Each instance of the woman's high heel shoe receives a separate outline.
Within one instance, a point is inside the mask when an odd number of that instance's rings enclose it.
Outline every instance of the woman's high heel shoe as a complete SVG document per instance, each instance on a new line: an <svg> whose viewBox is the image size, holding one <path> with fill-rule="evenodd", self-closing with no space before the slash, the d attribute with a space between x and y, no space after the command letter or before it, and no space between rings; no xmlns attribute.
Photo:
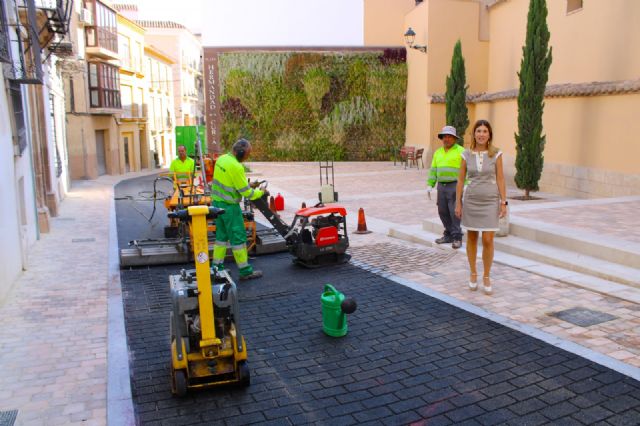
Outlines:
<svg viewBox="0 0 640 426"><path fill-rule="evenodd" d="M476 273L472 273L471 275L470 273L470 279L468 285L470 290L472 291L476 291L477 289L477 275Z"/></svg>
<svg viewBox="0 0 640 426"><path fill-rule="evenodd" d="M490 279L490 277L484 276L483 279L483 287L484 292L486 295L490 295L493 293L491 284Z"/></svg>

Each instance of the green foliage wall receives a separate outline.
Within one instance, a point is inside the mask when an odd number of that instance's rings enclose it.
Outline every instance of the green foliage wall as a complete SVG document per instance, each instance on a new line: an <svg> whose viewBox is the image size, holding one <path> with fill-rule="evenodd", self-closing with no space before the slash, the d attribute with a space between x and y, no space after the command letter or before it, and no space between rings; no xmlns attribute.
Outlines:
<svg viewBox="0 0 640 426"><path fill-rule="evenodd" d="M407 73L405 49L383 49L378 52L244 52L220 53L219 60L220 95L222 115L221 136L223 147L227 150L240 136L249 139L253 144L252 158L256 160L302 161L321 160L385 160L390 158L394 148L404 144Z"/></svg>

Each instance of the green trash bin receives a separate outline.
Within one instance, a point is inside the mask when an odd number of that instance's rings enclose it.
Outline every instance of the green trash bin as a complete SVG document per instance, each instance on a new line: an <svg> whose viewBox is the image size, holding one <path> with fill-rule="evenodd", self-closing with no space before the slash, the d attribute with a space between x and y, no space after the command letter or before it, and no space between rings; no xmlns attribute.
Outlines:
<svg viewBox="0 0 640 426"><path fill-rule="evenodd" d="M324 285L324 291L321 296L321 300L323 323L323 331L328 335L334 337L341 337L347 334L348 329L346 315L355 311L356 307L355 301L350 298L346 300L344 295L329 284Z"/></svg>

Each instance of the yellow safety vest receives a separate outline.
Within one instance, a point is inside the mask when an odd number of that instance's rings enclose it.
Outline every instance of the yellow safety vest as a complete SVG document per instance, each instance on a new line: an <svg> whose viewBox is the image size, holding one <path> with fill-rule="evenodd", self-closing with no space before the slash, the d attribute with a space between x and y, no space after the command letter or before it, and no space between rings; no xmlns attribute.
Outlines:
<svg viewBox="0 0 640 426"><path fill-rule="evenodd" d="M177 179L188 179L195 171L195 163L193 159L187 156L183 162L179 157L172 161L170 167L170 171L174 173Z"/></svg>
<svg viewBox="0 0 640 426"><path fill-rule="evenodd" d="M249 186L245 173L244 166L232 154L228 153L218 158L215 165L212 186L212 196L214 201L222 201L231 204L238 203L244 197L250 200L254 200L262 197L263 191L259 189L254 189Z"/></svg>
<svg viewBox="0 0 640 426"><path fill-rule="evenodd" d="M437 182L444 183L457 181L462 159L462 152L464 152L464 148L456 143L446 152L443 146L434 152L430 171L427 183L430 187L434 187Z"/></svg>

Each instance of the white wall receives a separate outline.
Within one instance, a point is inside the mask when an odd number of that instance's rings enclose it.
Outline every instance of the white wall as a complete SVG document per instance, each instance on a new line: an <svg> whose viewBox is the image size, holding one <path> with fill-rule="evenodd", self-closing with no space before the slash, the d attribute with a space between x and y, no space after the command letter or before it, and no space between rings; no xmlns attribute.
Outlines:
<svg viewBox="0 0 640 426"><path fill-rule="evenodd" d="M27 147L21 157L15 157L12 138L11 114L10 101L5 95L7 92L4 79L0 74L0 183L0 207L0 254L0 303L2 303L13 283L26 265L26 254L29 246L35 242L37 235L34 192L31 155L31 146Z"/></svg>
<svg viewBox="0 0 640 426"><path fill-rule="evenodd" d="M66 144L64 138L66 131L64 121L65 116L64 109L64 96L65 98L63 82L56 71L56 67L48 64L44 67L45 73L45 83L43 87L44 113L46 131L48 154L47 160L49 164L51 188L55 195L58 202L63 200L69 187L68 172L68 161L66 161ZM57 172L56 167L56 142L61 161L63 165L62 169L62 173L60 177L56 176ZM54 97L52 106L49 99L50 95ZM56 57L54 56L51 62L55 61ZM53 105L54 110L50 109Z"/></svg>

